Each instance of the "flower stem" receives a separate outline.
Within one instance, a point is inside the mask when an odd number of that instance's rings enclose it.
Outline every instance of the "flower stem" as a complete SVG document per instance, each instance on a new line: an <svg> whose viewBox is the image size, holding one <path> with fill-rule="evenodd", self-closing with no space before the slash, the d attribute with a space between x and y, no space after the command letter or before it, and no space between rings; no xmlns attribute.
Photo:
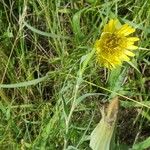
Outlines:
<svg viewBox="0 0 150 150"><path fill-rule="evenodd" d="M94 50L93 48L91 52L87 54L85 59L82 63L78 72L78 77L76 83L75 89L74 92L74 96L71 107L69 114L66 120L66 132L65 130L66 136L67 136L69 132L69 127L72 115L77 105L76 106L76 101L78 93L79 87L82 82L82 76L89 62L93 56L95 52L95 48ZM65 136L64 143L64 150L66 150L67 146L67 139Z"/></svg>

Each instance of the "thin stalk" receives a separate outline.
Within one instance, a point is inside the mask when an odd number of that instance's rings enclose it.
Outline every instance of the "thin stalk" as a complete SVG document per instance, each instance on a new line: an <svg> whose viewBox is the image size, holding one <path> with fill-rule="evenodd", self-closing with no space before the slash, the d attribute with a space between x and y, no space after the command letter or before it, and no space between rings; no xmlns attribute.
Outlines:
<svg viewBox="0 0 150 150"><path fill-rule="evenodd" d="M69 114L66 120L66 136L68 135L69 131L69 127L72 115L77 105L76 106L76 101L78 93L79 88L81 83L82 83L83 80L82 79L83 74L88 64L95 52L95 49L94 49L88 54L87 55L84 61L83 62L82 66L79 67L81 67L78 72L78 77L76 83L75 89L74 92L74 96L71 107ZM66 150L67 146L67 140L65 136L64 143L64 150Z"/></svg>

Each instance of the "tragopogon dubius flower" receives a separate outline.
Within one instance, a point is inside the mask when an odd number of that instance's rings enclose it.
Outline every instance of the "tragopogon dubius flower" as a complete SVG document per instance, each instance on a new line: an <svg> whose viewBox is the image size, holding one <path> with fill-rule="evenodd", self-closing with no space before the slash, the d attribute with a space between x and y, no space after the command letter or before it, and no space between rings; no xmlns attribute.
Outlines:
<svg viewBox="0 0 150 150"><path fill-rule="evenodd" d="M129 37L130 34L134 32L136 30L127 24L121 25L117 19L111 19L104 27L103 31L99 40L96 41L94 46L96 50L96 54L97 60L100 64L101 65L110 69L115 68L121 65L123 61L128 61L130 60L128 56L133 57L134 55L134 53L130 51L135 50L138 48L138 47L134 45L135 42L139 40L139 38L135 37Z"/></svg>

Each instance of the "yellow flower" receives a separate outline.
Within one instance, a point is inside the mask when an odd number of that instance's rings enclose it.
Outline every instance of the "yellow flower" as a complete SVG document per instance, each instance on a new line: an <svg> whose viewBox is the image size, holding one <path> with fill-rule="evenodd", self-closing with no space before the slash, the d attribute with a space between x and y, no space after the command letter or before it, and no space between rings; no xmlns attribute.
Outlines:
<svg viewBox="0 0 150 150"><path fill-rule="evenodd" d="M100 64L101 65L110 69L115 68L121 65L123 61L128 61L130 60L128 56L129 56L133 57L134 55L135 54L130 51L137 49L138 47L134 45L134 42L139 40L139 38L135 37L127 37L136 30L127 24L121 25L117 19L113 20L112 18L104 27L103 31L99 40L96 41L94 46L96 50L96 54L97 60Z"/></svg>

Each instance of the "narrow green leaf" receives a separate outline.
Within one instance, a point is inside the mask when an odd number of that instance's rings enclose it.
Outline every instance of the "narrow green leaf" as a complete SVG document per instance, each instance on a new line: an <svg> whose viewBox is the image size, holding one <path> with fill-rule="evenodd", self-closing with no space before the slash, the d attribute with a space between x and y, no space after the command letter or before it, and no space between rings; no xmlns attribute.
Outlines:
<svg viewBox="0 0 150 150"><path fill-rule="evenodd" d="M98 93L89 93L85 94L79 97L76 101L76 105L80 104L84 99L90 96L95 96L104 95L106 94Z"/></svg>
<svg viewBox="0 0 150 150"><path fill-rule="evenodd" d="M135 65L131 62L127 62L128 64L134 68L137 72L141 74L141 73Z"/></svg>
<svg viewBox="0 0 150 150"><path fill-rule="evenodd" d="M80 24L81 14L85 9L83 9L74 14L72 21L73 33L74 31L75 36L78 41L82 39L84 35L81 30Z"/></svg>
<svg viewBox="0 0 150 150"><path fill-rule="evenodd" d="M69 147L65 150L80 150L78 149L77 148L72 146L67 146Z"/></svg>
<svg viewBox="0 0 150 150"><path fill-rule="evenodd" d="M65 117L66 120L69 113L68 109L64 96L62 94L62 99L63 109Z"/></svg>
<svg viewBox="0 0 150 150"><path fill-rule="evenodd" d="M147 138L147 139L141 142L134 145L133 144L132 150L144 150L148 148L150 148L150 137Z"/></svg>
<svg viewBox="0 0 150 150"><path fill-rule="evenodd" d="M80 66L79 74L80 72L82 75L85 70L89 62L94 55L95 53L95 49L93 49L95 48L91 49L91 51L87 54L81 57Z"/></svg>
<svg viewBox="0 0 150 150"><path fill-rule="evenodd" d="M31 86L31 85L35 85L46 80L46 78L47 80L49 76L47 74L46 76L36 79L29 81L22 82L18 83L10 84L0 84L0 88L17 88Z"/></svg>
<svg viewBox="0 0 150 150"><path fill-rule="evenodd" d="M41 31L33 27L25 22L24 21L24 25L27 27L29 27L27 28L34 32L41 35L54 38L68 39L71 39L69 37L65 36L58 35L51 33Z"/></svg>

